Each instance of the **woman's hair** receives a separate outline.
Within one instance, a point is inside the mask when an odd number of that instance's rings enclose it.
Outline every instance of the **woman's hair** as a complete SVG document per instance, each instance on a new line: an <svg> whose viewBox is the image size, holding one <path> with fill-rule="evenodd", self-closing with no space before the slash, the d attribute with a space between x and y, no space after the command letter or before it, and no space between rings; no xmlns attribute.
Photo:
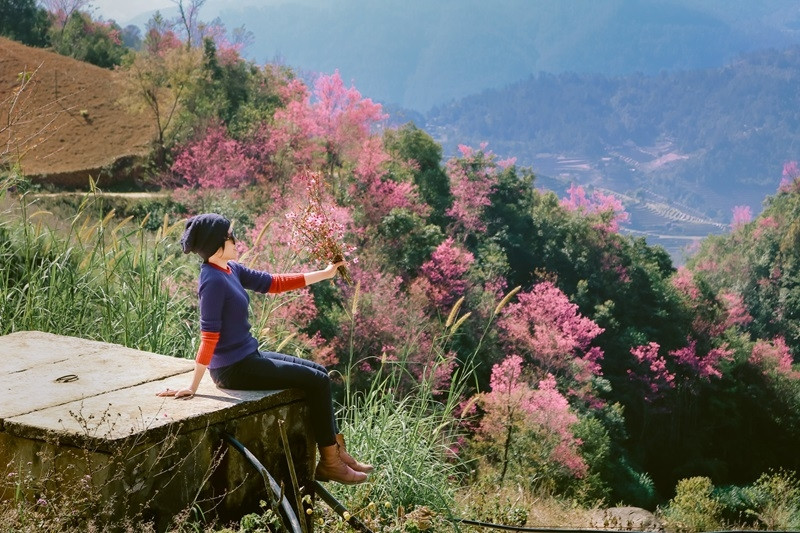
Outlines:
<svg viewBox="0 0 800 533"><path fill-rule="evenodd" d="M215 213L206 213L191 217L186 222L185 230L181 239L181 245L184 253L194 252L206 260L217 252L225 243L231 223L227 218Z"/></svg>

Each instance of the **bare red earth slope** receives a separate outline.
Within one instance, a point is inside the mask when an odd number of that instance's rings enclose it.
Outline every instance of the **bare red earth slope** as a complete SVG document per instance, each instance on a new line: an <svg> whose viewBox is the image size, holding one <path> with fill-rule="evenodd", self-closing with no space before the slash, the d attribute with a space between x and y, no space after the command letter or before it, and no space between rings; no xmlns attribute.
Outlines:
<svg viewBox="0 0 800 533"><path fill-rule="evenodd" d="M27 89L20 97L11 115L18 123L5 131L0 143L5 144L11 135L13 153L21 154L20 165L24 174L36 181L71 187L85 187L90 175L105 184L130 180L133 163L148 153L156 131L148 114L132 112L119 102L123 87L120 73L104 69L41 49L29 47L0 37L0 132L8 120L10 99L25 74L35 72Z"/></svg>

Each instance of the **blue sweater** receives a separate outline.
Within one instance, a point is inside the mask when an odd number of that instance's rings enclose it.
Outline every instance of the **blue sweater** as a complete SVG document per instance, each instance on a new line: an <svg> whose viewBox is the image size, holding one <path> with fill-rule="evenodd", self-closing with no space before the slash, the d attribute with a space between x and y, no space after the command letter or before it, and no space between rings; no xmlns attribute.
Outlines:
<svg viewBox="0 0 800 533"><path fill-rule="evenodd" d="M273 280L272 275L266 272L249 269L238 263L232 261L228 263L230 269L229 273L209 263L204 263L201 268L198 291L201 330L208 332L219 332L220 336L214 352L209 368L217 368L227 366L237 362L256 351L259 345L258 340L250 333L251 327L249 320L249 298L246 289L264 293L268 292Z"/></svg>

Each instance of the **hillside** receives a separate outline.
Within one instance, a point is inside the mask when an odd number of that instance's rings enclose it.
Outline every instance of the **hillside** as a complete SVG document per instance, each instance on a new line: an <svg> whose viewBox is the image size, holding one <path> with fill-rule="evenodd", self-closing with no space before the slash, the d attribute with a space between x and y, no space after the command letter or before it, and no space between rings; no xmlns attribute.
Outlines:
<svg viewBox="0 0 800 533"><path fill-rule="evenodd" d="M800 158L800 94L800 48L752 52L725 67L681 71L648 76L642 74L615 77L595 74L541 74L499 90L488 90L433 110L427 117L426 129L444 145L445 153L455 153L457 143L476 145L485 141L500 156L516 156L520 165L531 166L540 178L539 184L563 193L571 182L592 185L622 194L631 213L632 228L652 234L701 235L729 223L733 206L749 205L754 213L760 212L762 200L777 190L784 162ZM686 225L700 222L710 227L691 229Z"/></svg>
<svg viewBox="0 0 800 533"><path fill-rule="evenodd" d="M146 154L155 134L151 119L144 114L131 113L117 102L122 89L118 73L40 49L28 47L4 38L0 38L0 94L10 94L19 83L20 72L34 73L29 88L20 100L16 109L22 119L13 130L4 132L14 136L18 150L24 153L20 164L24 173L35 180L59 184L65 186L85 186L88 174L97 177L104 169L127 165L138 157ZM123 180L131 178L124 172L115 172L114 180ZM9 109L0 109L4 122Z"/></svg>

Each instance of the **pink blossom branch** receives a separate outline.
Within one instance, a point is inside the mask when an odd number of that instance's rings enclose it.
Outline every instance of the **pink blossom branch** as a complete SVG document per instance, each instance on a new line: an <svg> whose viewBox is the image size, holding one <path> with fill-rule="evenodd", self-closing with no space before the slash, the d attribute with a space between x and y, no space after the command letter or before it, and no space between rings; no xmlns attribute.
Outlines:
<svg viewBox="0 0 800 533"><path fill-rule="evenodd" d="M306 190L308 197L309 203L299 214L292 211L285 216L292 224L292 238L290 243L297 251L305 251L317 260L333 263L342 261L353 252L356 248L344 244L344 226L328 217L332 207L326 205L323 199L323 184L320 172L304 171L300 177L307 182ZM348 270L345 266L340 266L338 271L347 284L353 284Z"/></svg>

